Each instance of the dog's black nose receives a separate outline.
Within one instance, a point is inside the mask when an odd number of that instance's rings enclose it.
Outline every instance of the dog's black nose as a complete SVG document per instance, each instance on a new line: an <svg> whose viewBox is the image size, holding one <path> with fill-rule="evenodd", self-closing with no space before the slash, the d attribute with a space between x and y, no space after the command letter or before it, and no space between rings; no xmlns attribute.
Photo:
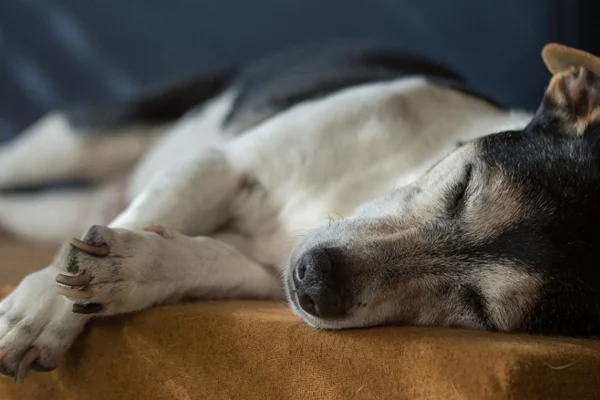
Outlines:
<svg viewBox="0 0 600 400"><path fill-rule="evenodd" d="M325 249L313 249L303 254L299 259L292 272L292 277L298 304L303 310L312 315L323 318L341 316L344 311L341 297L332 273L334 266L330 257Z"/></svg>

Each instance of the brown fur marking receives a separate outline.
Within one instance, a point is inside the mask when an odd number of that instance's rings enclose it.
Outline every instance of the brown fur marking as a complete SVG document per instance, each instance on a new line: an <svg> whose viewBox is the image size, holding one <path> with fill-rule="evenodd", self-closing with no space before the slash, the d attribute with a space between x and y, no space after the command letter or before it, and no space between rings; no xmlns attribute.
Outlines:
<svg viewBox="0 0 600 400"><path fill-rule="evenodd" d="M569 68L555 74L552 79L548 87L546 94L547 96L557 108L556 113L563 122L564 126L563 128L569 135L582 135L588 127L595 123L600 122L600 95L599 88L600 84L598 76L582 67L569 67Z"/></svg>

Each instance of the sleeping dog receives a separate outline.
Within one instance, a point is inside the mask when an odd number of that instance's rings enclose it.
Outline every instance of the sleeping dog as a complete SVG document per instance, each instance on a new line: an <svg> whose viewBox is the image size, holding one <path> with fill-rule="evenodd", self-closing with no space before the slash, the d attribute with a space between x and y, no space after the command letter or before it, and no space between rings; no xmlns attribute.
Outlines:
<svg viewBox="0 0 600 400"><path fill-rule="evenodd" d="M51 266L27 276L12 294L0 303L0 366L3 373L20 379L28 370L52 370L88 321L95 317L130 313L158 305L200 299L252 298L273 299L286 296L293 311L313 328L334 329L392 324L422 325L566 335L600 334L600 269L597 262L600 218L600 61L586 52L549 44L542 54L553 76L537 113L531 114L505 109L466 88L456 74L439 64L390 49L359 45L335 44L291 50L262 60L239 73L198 80L160 90L126 104L97 104L49 114L0 152L0 184L5 187L78 177L96 182L91 188L38 195L0 198L0 222L5 230L34 241L79 236L62 246Z"/></svg>

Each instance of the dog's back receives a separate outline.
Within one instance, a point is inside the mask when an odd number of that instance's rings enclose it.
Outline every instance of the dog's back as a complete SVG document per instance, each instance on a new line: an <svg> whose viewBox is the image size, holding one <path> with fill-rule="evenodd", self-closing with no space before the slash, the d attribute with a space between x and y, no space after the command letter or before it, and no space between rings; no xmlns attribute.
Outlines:
<svg viewBox="0 0 600 400"><path fill-rule="evenodd" d="M79 104L66 108L62 112L76 131L82 134L108 134L122 129L124 125L148 125L172 123L210 99L225 91L235 92L233 103L223 122L223 127L241 132L298 103L318 98L352 86L395 79L405 76L421 75L461 91L468 91L464 81L458 74L445 66L423 57L401 51L393 47L364 41L342 41L316 45L310 45L288 49L263 58L239 70L235 69L164 83L147 89L134 98L127 101L107 101ZM474 94L483 100L492 101L480 94Z"/></svg>

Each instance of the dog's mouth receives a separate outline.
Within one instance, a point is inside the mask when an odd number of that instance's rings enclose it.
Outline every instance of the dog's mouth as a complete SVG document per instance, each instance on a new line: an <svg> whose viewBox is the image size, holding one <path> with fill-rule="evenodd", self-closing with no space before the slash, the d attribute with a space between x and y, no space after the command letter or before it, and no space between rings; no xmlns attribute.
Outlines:
<svg viewBox="0 0 600 400"><path fill-rule="evenodd" d="M353 309L348 310L342 315L331 317L322 317L306 311L303 307L302 300L298 297L298 292L294 287L291 279L286 279L286 293L289 305L293 313L309 326L314 329L323 330L340 330L366 328L381 325L383 323L375 321L367 315L362 315L365 313L355 313ZM310 307L315 307L311 303ZM361 311L367 311L366 308Z"/></svg>

